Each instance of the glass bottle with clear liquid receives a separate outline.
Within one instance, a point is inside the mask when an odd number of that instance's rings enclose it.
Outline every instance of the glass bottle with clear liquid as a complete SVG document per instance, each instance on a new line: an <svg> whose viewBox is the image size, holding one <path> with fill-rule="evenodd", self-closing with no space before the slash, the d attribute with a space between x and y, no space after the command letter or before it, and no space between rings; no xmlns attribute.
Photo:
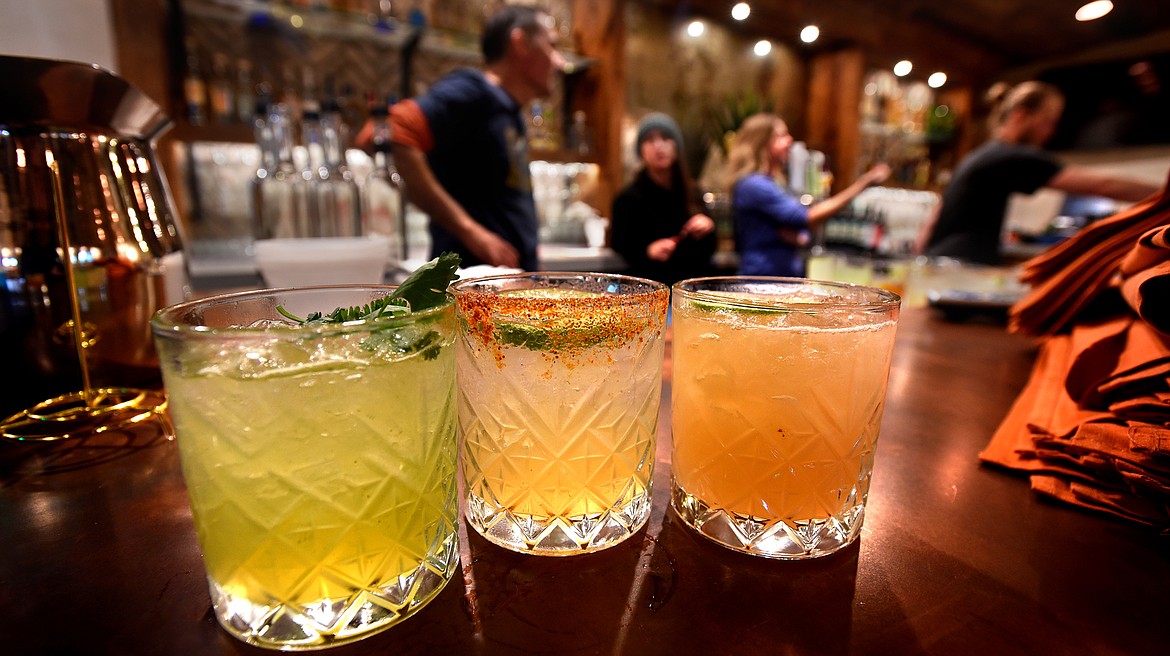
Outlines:
<svg viewBox="0 0 1170 656"><path fill-rule="evenodd" d="M262 150L262 164L256 175L252 189L254 238L259 239L284 238L298 238L311 236L309 224L306 181L294 163L294 141L289 108L281 102L268 106L266 111L258 116L255 125L256 134ZM267 160L263 153L268 150Z"/></svg>
<svg viewBox="0 0 1170 656"><path fill-rule="evenodd" d="M372 138L373 148L373 169L365 180L364 207L364 228L366 234L385 237L391 240L391 254L394 259L402 260L406 258L405 226L402 215L404 199L401 190L401 179L394 166L391 151L391 128L388 116L388 106L379 103L370 110L374 129Z"/></svg>
<svg viewBox="0 0 1170 656"><path fill-rule="evenodd" d="M360 191L353 174L345 163L342 139L340 115L334 104L326 105L325 111L318 113L315 108L307 104L303 125L305 146L308 152L308 166L305 171L305 176L310 186L311 194L310 219L314 228L313 236L324 237L353 237L362 235Z"/></svg>

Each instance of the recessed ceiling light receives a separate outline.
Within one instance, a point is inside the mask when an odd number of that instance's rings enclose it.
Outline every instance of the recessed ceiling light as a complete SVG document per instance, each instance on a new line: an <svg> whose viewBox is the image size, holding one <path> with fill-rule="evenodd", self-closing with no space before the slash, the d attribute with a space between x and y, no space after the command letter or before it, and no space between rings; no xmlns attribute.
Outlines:
<svg viewBox="0 0 1170 656"><path fill-rule="evenodd" d="M755 54L760 57L763 57L767 55L771 52L772 46L771 42L767 40L760 40L755 45L753 50Z"/></svg>
<svg viewBox="0 0 1170 656"><path fill-rule="evenodd" d="M908 75L912 69L912 63L907 60L903 60L896 63L893 69L894 74L900 77Z"/></svg>
<svg viewBox="0 0 1170 656"><path fill-rule="evenodd" d="M1111 0L1095 0L1080 7L1076 12L1075 16L1076 20L1084 22L1098 19L1106 15L1112 11L1113 7Z"/></svg>
<svg viewBox="0 0 1170 656"><path fill-rule="evenodd" d="M929 76L927 83L930 88L939 88L945 84L947 80L947 75L942 72L935 72Z"/></svg>
<svg viewBox="0 0 1170 656"><path fill-rule="evenodd" d="M705 30L705 24L701 21L695 20L690 23L687 28L687 32L689 36L697 38L703 34Z"/></svg>
<svg viewBox="0 0 1170 656"><path fill-rule="evenodd" d="M732 7L731 14L732 18L739 21L745 20L750 15L751 9L749 4L745 2L741 2Z"/></svg>
<svg viewBox="0 0 1170 656"><path fill-rule="evenodd" d="M815 25L808 25L802 29L800 36L801 40L806 43L811 43L817 40L819 36L819 28Z"/></svg>

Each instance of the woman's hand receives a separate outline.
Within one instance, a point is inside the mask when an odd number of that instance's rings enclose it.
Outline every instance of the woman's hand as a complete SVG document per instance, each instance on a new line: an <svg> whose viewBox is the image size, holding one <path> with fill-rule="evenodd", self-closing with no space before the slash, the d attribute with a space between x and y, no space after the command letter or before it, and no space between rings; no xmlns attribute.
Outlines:
<svg viewBox="0 0 1170 656"><path fill-rule="evenodd" d="M676 248L680 237L672 237L655 240L647 246L646 252L648 258L655 261L664 262L670 259Z"/></svg>
<svg viewBox="0 0 1170 656"><path fill-rule="evenodd" d="M885 163L879 163L864 174L868 185L874 185L879 184L887 180L891 174L891 168Z"/></svg>
<svg viewBox="0 0 1170 656"><path fill-rule="evenodd" d="M679 238L688 238L701 239L712 233L715 229L715 222L709 216L699 213L694 215L685 223L680 232Z"/></svg>

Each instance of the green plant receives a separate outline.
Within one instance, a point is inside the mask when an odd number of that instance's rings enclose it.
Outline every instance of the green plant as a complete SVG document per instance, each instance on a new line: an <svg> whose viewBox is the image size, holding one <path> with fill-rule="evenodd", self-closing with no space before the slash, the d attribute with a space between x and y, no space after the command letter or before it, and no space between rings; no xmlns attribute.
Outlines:
<svg viewBox="0 0 1170 656"><path fill-rule="evenodd" d="M727 152L731 137L748 117L761 112L773 111L772 105L768 102L756 91L746 91L734 96L728 97L722 105L715 106L710 109L706 121L705 131L711 143L718 143L725 154Z"/></svg>

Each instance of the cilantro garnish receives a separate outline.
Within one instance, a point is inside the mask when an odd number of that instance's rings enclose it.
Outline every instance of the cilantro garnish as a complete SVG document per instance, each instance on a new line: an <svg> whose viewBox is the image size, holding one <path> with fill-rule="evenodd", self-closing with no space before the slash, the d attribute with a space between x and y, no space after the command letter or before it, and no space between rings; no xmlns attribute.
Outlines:
<svg viewBox="0 0 1170 656"><path fill-rule="evenodd" d="M457 279L456 271L461 261L460 256L454 253L446 252L417 269L390 294L360 307L337 308L328 314L313 312L303 318L293 315L280 306L276 308L281 315L301 325L310 325L346 322L400 316L437 307L446 300L446 290L451 282Z"/></svg>
<svg viewBox="0 0 1170 656"><path fill-rule="evenodd" d="M359 307L338 307L328 314L314 312L303 318L297 317L280 306L276 308L281 315L303 326L330 324L403 316L441 306L447 300L446 291L450 283L459 277L455 273L461 261L457 254L447 252L419 267L390 294ZM441 348L441 335L435 330L422 330L417 326L393 326L371 330L369 336L362 341L362 347L370 352L387 351L403 355L420 352L425 360L432 360L437 357Z"/></svg>

